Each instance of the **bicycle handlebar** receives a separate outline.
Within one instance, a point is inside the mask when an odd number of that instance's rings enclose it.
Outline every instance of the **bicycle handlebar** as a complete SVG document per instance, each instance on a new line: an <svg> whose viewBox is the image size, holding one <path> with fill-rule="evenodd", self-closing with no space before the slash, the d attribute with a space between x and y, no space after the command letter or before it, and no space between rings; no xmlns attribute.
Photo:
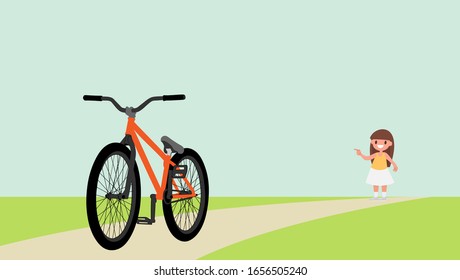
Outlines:
<svg viewBox="0 0 460 280"><path fill-rule="evenodd" d="M102 101L102 96L88 95L84 95L83 98L83 100L88 101Z"/></svg>
<svg viewBox="0 0 460 280"><path fill-rule="evenodd" d="M186 96L183 94L179 94L177 95L163 95L163 101L174 101L185 100Z"/></svg>
<svg viewBox="0 0 460 280"><path fill-rule="evenodd" d="M155 96L148 99L142 103L142 104L135 108L131 108L131 112L135 113L140 111L147 106L150 102L155 101L172 101L185 100L186 96L183 94L179 94L175 95L171 95ZM94 95L84 95L83 98L84 101L109 101L121 112L127 113L127 110L120 106L118 102L111 97L106 96Z"/></svg>

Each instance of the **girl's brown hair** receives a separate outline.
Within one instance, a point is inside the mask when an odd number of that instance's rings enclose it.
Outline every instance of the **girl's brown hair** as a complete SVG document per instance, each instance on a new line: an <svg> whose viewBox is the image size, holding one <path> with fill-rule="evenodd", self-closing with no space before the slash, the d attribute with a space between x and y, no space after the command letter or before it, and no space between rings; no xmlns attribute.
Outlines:
<svg viewBox="0 0 460 280"><path fill-rule="evenodd" d="M388 147L389 148L385 151L392 159L393 157L395 144L394 139L392 135L388 130L384 129L382 129L375 131L370 137L371 140L377 139L388 140L392 142L392 146ZM378 152L373 146L371 142L370 147L370 153L371 155L377 152ZM391 162L387 160L387 167L390 167L391 163Z"/></svg>

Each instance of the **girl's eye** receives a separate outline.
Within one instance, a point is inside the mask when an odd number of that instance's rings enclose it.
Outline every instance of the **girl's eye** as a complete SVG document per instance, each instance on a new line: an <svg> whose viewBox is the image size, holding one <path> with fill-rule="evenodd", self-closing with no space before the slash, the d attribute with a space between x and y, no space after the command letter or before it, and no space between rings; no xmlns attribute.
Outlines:
<svg viewBox="0 0 460 280"><path fill-rule="evenodd" d="M377 141L375 141L375 144L377 144Z"/></svg>
<svg viewBox="0 0 460 280"><path fill-rule="evenodd" d="M387 141L385 141L384 143L386 146L387 142Z"/></svg>

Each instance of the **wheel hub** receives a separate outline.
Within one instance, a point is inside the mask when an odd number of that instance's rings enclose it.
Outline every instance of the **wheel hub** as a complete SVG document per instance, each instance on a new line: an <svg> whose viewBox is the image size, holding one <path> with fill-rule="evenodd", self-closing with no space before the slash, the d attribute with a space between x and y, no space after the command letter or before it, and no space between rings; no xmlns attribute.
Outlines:
<svg viewBox="0 0 460 280"><path fill-rule="evenodd" d="M114 194L110 192L106 194L105 197L106 198L110 200L112 199L123 200L121 199L126 199L126 196L125 195L121 193L117 194Z"/></svg>

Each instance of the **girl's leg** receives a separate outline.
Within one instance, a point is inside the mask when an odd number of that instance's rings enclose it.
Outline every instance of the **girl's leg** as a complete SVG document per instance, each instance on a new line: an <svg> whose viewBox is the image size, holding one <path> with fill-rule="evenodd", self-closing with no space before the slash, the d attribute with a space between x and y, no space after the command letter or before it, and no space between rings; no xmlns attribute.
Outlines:
<svg viewBox="0 0 460 280"><path fill-rule="evenodd" d="M374 192L374 199L378 198L378 191L379 187L375 185L373 186Z"/></svg>
<svg viewBox="0 0 460 280"><path fill-rule="evenodd" d="M382 198L385 199L386 199L387 191L387 186L385 185L383 186L382 187Z"/></svg>

